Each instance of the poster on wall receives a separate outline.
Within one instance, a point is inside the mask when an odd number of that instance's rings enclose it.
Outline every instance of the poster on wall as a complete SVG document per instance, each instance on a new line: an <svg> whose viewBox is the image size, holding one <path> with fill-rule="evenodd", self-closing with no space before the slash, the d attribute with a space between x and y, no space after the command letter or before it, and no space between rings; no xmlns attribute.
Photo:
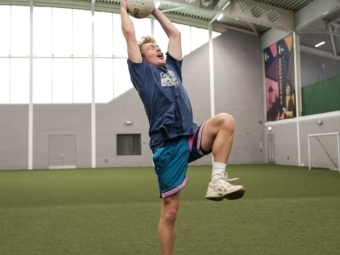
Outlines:
<svg viewBox="0 0 340 255"><path fill-rule="evenodd" d="M296 117L295 83L294 68L293 36L290 35L264 49L265 75L266 97L266 110L267 114L266 119L268 121L272 121Z"/></svg>

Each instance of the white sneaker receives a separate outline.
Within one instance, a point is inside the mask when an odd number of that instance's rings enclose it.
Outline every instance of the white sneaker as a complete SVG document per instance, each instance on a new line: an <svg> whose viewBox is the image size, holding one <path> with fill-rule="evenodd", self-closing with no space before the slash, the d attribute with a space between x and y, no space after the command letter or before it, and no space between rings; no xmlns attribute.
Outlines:
<svg viewBox="0 0 340 255"><path fill-rule="evenodd" d="M239 178L228 179L228 175L225 173L219 180L214 183L211 182L209 183L206 195L206 199L217 201L221 201L225 198L229 200L239 199L240 198L244 196L245 190L243 186L241 185L233 185L228 182L231 181L236 180Z"/></svg>

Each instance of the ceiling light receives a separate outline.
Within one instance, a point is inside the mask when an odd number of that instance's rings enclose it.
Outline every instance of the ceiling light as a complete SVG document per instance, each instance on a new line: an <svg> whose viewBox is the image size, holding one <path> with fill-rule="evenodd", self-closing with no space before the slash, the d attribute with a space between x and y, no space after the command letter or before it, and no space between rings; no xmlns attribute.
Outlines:
<svg viewBox="0 0 340 255"><path fill-rule="evenodd" d="M326 41L323 41L315 45L315 47L318 47L326 43L324 42Z"/></svg>
<svg viewBox="0 0 340 255"><path fill-rule="evenodd" d="M217 20L220 21L223 17L224 16L221 12L217 17Z"/></svg>

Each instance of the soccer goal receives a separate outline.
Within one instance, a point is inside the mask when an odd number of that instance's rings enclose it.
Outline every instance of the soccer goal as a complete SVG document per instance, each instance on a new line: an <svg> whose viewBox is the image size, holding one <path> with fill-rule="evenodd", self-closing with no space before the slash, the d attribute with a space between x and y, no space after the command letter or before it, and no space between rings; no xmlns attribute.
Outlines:
<svg viewBox="0 0 340 255"><path fill-rule="evenodd" d="M315 168L327 168L331 170L336 170L340 172L340 132L334 132L330 133L310 134L308 136L308 150L309 168L310 171L312 167Z"/></svg>

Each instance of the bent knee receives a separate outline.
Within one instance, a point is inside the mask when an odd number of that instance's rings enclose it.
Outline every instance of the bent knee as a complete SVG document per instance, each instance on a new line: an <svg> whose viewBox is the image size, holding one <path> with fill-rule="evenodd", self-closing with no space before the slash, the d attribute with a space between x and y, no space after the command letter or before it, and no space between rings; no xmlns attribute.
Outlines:
<svg viewBox="0 0 340 255"><path fill-rule="evenodd" d="M230 131L233 131L235 126L235 120L233 116L227 113L221 113L215 116L219 119L219 123L221 127Z"/></svg>

